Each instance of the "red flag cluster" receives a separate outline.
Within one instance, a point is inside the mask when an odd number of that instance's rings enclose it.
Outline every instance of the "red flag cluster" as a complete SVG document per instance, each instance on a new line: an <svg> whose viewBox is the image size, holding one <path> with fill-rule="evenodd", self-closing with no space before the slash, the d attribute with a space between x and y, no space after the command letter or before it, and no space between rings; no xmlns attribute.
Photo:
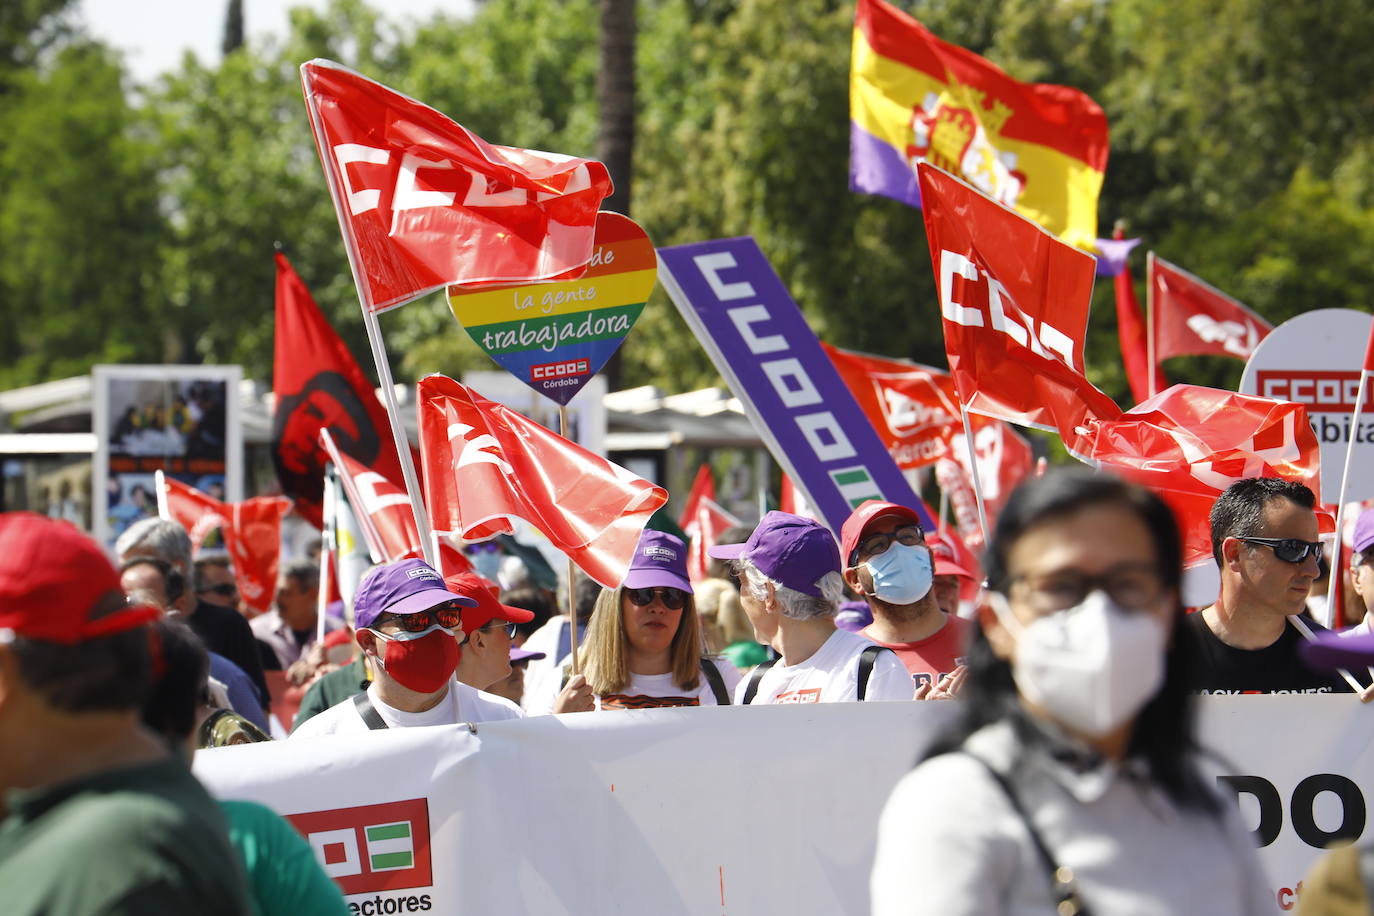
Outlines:
<svg viewBox="0 0 1374 916"><path fill-rule="evenodd" d="M709 465L703 464L698 470L678 522L679 526L689 538L688 562L688 573L692 583L698 583L708 578L707 570L710 561L706 551L717 543L720 536L729 528L741 525L741 521L716 503L714 482Z"/></svg>
<svg viewBox="0 0 1374 916"><path fill-rule="evenodd" d="M237 503L225 503L159 472L159 505L162 516L180 524L189 532L193 546L199 547L211 530L220 529L233 565L239 591L245 604L259 612L268 611L275 599L280 549L280 522L292 503L284 497L260 497Z"/></svg>

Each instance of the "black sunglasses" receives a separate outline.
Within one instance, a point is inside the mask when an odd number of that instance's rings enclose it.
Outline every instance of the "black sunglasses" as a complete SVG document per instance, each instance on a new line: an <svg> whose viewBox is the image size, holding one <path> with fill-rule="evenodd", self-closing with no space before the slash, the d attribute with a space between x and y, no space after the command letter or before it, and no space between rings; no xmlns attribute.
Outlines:
<svg viewBox="0 0 1374 916"><path fill-rule="evenodd" d="M223 583L218 585L208 586L204 586L196 590L198 594L212 593L227 598L234 598L237 594L237 587L232 583Z"/></svg>
<svg viewBox="0 0 1374 916"><path fill-rule="evenodd" d="M1294 538L1239 537L1238 539L1244 542L1268 547L1272 549L1276 558L1282 561L1293 564L1301 563L1311 554L1318 563L1322 562L1324 545L1320 542L1310 542Z"/></svg>
<svg viewBox="0 0 1374 916"><path fill-rule="evenodd" d="M656 594L658 595L664 607L670 610L681 610L686 604L686 594L682 589L670 588L644 588L626 589L625 593L633 604L640 607L650 606Z"/></svg>

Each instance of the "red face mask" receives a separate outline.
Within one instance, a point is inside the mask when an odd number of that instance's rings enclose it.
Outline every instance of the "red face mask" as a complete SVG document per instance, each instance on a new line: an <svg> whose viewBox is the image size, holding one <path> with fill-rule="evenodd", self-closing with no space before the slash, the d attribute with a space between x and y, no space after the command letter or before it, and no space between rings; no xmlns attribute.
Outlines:
<svg viewBox="0 0 1374 916"><path fill-rule="evenodd" d="M461 655L459 645L451 632L437 627L419 638L399 639L372 631L387 644L382 660L383 669L402 686L418 693L434 693L441 689L453 675Z"/></svg>

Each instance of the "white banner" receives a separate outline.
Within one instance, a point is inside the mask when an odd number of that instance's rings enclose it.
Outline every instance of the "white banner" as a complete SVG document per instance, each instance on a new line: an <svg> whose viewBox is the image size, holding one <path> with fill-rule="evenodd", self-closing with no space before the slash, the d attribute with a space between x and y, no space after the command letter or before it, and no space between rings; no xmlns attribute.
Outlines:
<svg viewBox="0 0 1374 916"><path fill-rule="evenodd" d="M326 868L344 889L353 912L365 916L417 912L480 914L654 914L660 916L747 914L865 914L877 816L891 788L954 709L943 703L873 703L616 711L485 724L369 733L367 737L303 739L198 753L194 770L217 796L261 801L288 817L310 839ZM1201 698L1203 740L1227 765L1217 771L1242 790L1239 803L1247 824L1273 839L1260 850L1272 883L1276 914L1293 908L1296 886L1332 835L1361 836L1366 828L1365 788L1374 772L1374 713L1350 696L1245 696Z"/></svg>

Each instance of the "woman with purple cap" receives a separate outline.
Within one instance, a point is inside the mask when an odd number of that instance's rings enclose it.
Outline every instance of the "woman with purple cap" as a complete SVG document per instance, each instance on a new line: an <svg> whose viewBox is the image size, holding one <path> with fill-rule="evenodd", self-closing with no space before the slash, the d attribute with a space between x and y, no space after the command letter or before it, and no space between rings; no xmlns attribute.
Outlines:
<svg viewBox="0 0 1374 916"><path fill-rule="evenodd" d="M725 705L741 675L729 661L703 657L701 631L686 566L687 547L682 540L665 532L650 529L643 531L627 576L618 588L602 590L589 623L587 641L581 652L582 672L591 691L584 701L587 709L633 709L672 706Z"/></svg>

